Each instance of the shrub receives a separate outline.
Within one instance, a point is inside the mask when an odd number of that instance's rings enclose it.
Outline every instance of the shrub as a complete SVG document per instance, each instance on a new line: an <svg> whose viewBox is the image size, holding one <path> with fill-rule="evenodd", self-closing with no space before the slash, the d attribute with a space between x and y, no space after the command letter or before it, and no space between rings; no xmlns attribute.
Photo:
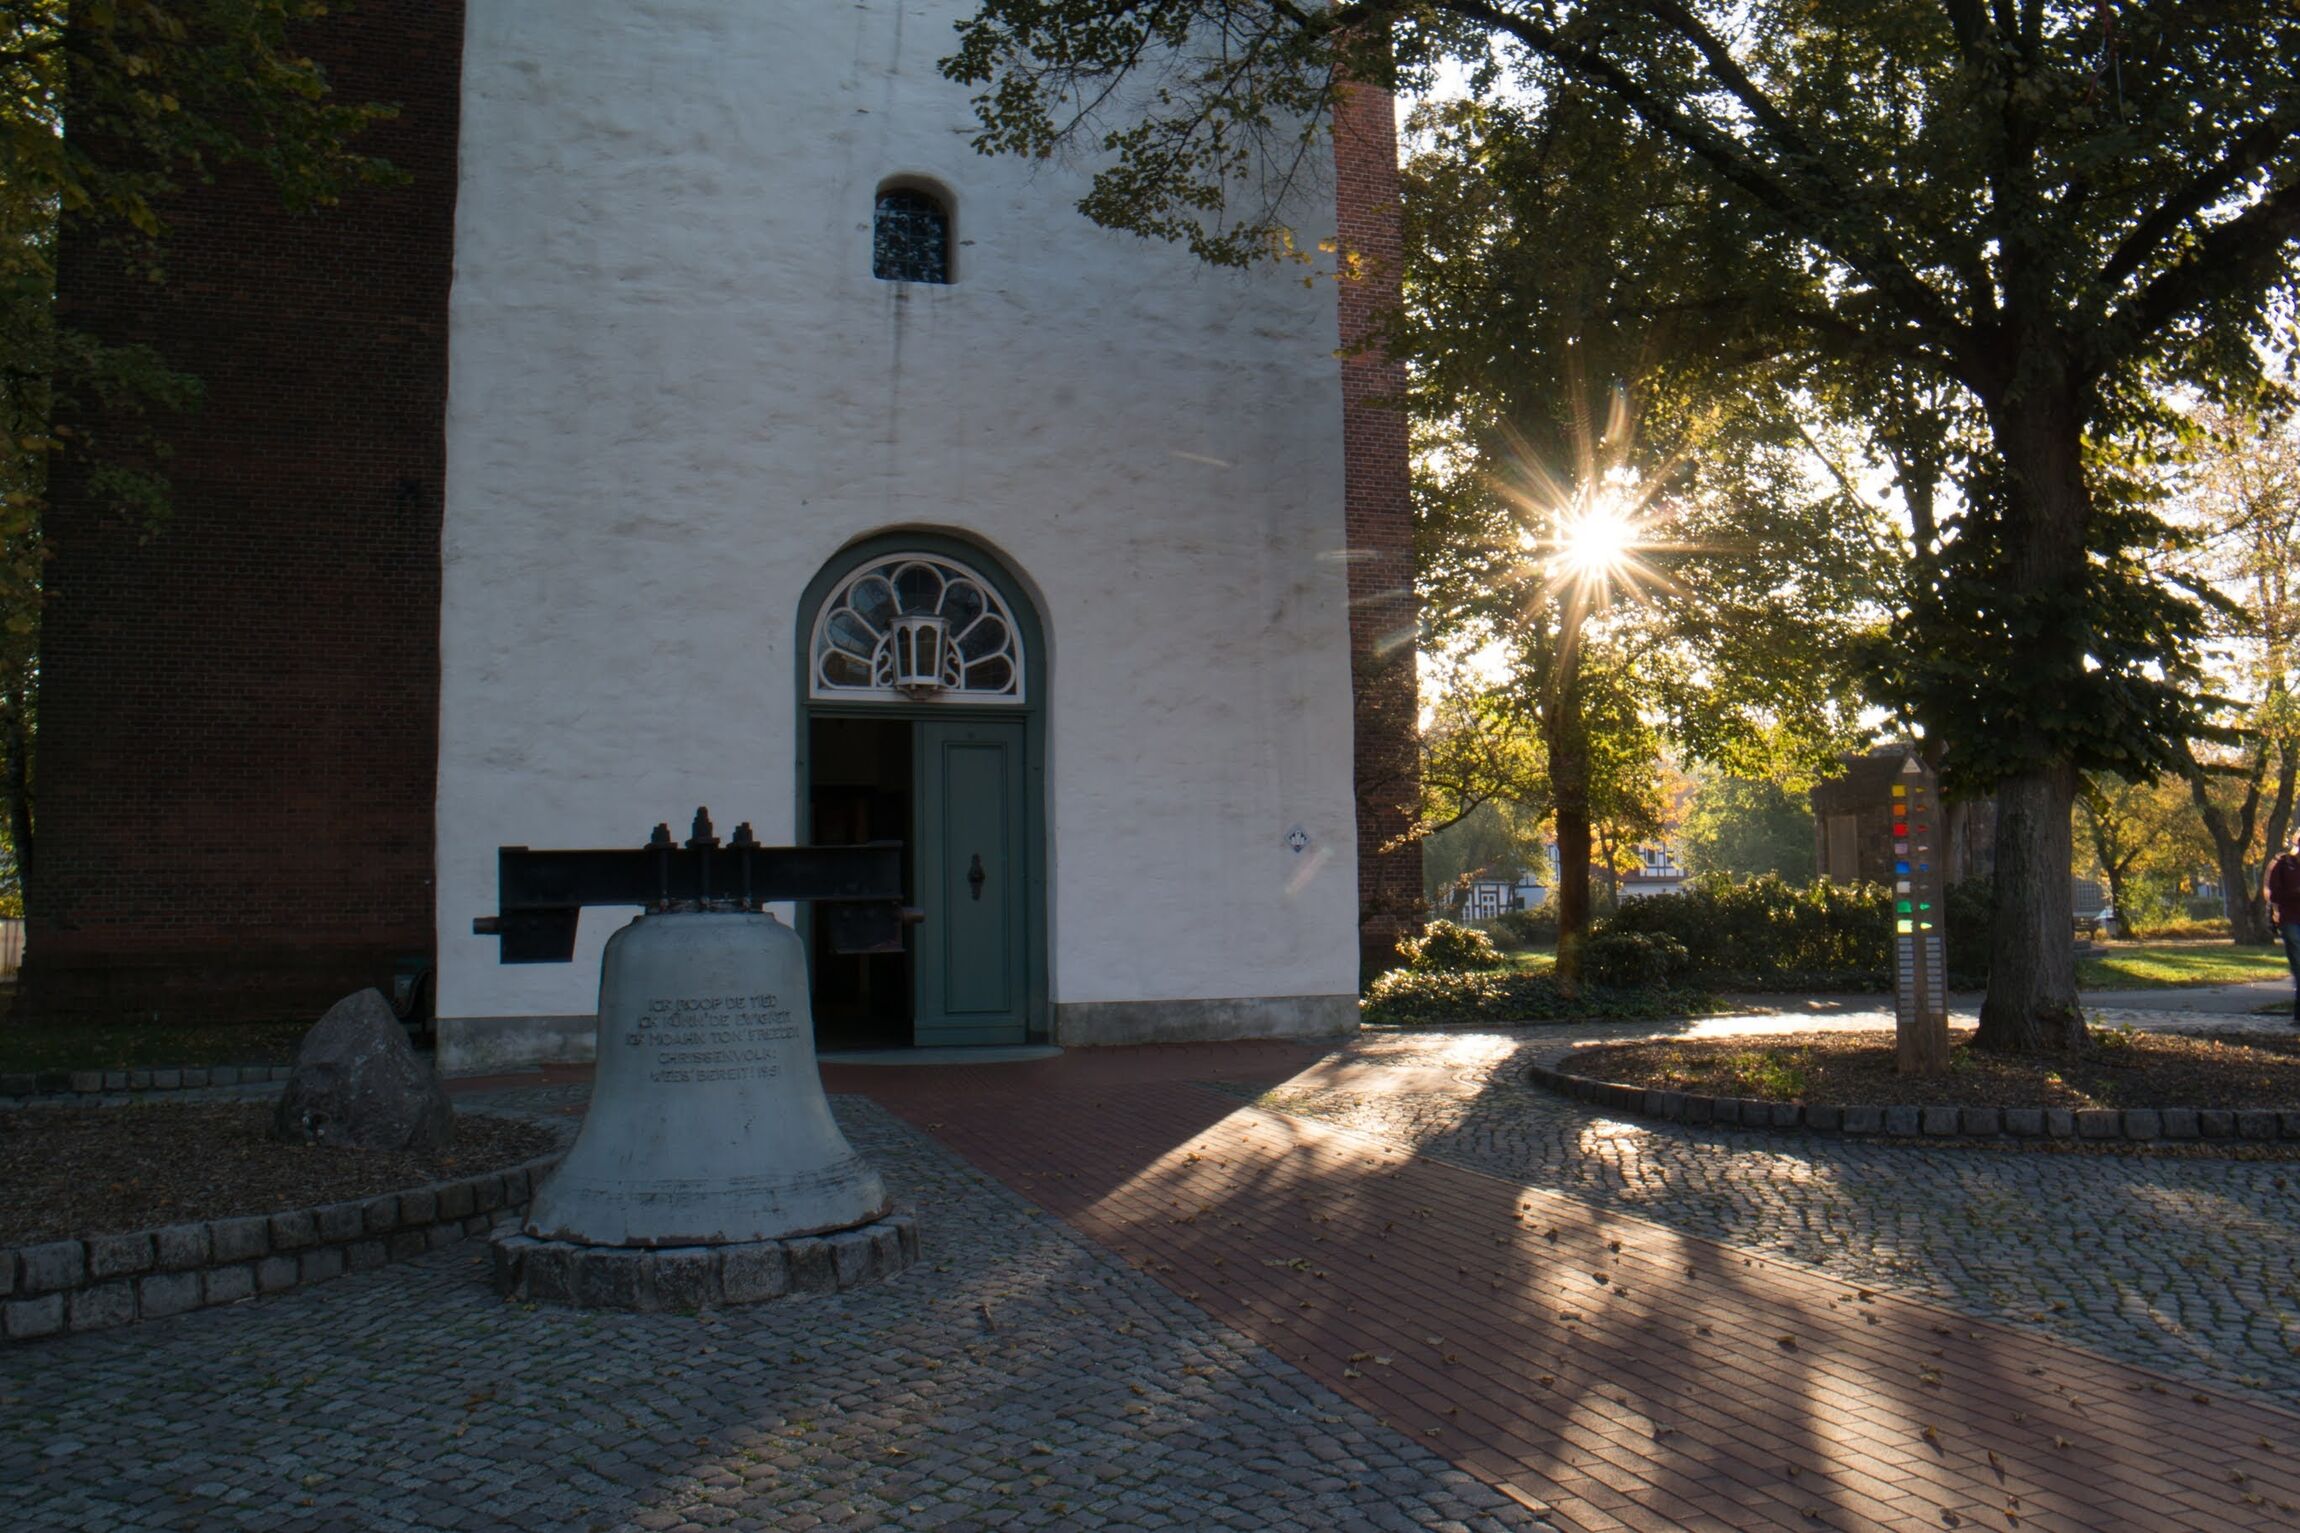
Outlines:
<svg viewBox="0 0 2300 1533"><path fill-rule="evenodd" d="M2232 938L2232 927L2224 915L2216 919L2176 919L2153 922L2143 930L2136 930L2135 935L2151 940L2178 940L2227 939Z"/></svg>
<svg viewBox="0 0 2300 1533"><path fill-rule="evenodd" d="M1429 922L1422 937L1399 944L1410 970L1427 973L1454 973L1500 968L1505 960L1485 932L1442 920Z"/></svg>
<svg viewBox="0 0 2300 1533"><path fill-rule="evenodd" d="M1366 989L1361 1018L1372 1025L1487 1024L1563 1021L1648 1021L1699 1013L1709 1008L1707 995L1682 988L1653 987L1626 990L1588 984L1579 998L1568 1000L1550 975L1508 970L1442 972L1395 969L1380 976Z"/></svg>
<svg viewBox="0 0 2300 1533"><path fill-rule="evenodd" d="M1500 946L1512 949L1554 946L1558 939L1558 925L1554 908L1505 912L1485 922L1485 929Z"/></svg>
<svg viewBox="0 0 2300 1533"><path fill-rule="evenodd" d="M1719 874L1694 879L1682 892L1629 901L1595 928L1591 945L1612 934L1670 937L1685 952L1683 975L1695 983L1766 987L1825 985L1868 988L1890 983L1892 897L1879 885L1840 886L1818 880L1801 888L1770 874L1738 882Z"/></svg>
<svg viewBox="0 0 2300 1533"><path fill-rule="evenodd" d="M1668 933L1608 930L1592 936L1584 947L1584 976L1594 984L1627 988L1669 984L1685 976L1691 958L1685 946Z"/></svg>

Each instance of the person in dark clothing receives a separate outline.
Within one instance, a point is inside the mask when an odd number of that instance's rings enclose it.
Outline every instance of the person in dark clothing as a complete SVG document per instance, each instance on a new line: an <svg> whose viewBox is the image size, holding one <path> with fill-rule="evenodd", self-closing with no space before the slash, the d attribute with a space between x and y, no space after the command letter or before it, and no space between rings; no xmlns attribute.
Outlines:
<svg viewBox="0 0 2300 1533"><path fill-rule="evenodd" d="M2270 863L2264 877L2263 892L2268 903L2271 923L2283 941L2295 984L2294 1023L2300 1026L2300 830L2296 830L2290 838L2285 852Z"/></svg>

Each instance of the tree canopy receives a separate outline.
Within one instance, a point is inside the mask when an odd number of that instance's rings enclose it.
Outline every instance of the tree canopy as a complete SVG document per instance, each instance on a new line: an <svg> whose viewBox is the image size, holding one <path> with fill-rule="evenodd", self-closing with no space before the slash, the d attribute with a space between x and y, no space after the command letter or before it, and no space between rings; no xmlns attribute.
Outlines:
<svg viewBox="0 0 2300 1533"><path fill-rule="evenodd" d="M1706 773L1695 778L1679 836L1689 869L1696 874L1719 873L1739 878L1772 873L1792 883L1808 883L1816 873L1815 820L1806 794L1772 780L1751 781Z"/></svg>
<svg viewBox="0 0 2300 1533"><path fill-rule="evenodd" d="M1209 260L1239 262L1294 248L1284 194L1307 136L1346 78L1427 88L1446 70L1479 102L1520 102L1545 122L1569 113L1630 119L1682 177L1682 238L1708 259L1680 313L1728 317L1749 345L1849 400L1923 399L1973 423L1959 504L1921 568L1872 684L1942 740L1951 781L1997 792L1996 909L1980 1043L2005 1050L2082 1044L2065 897L2078 774L2098 768L2144 777L2175 765L2182 742L2209 723L2195 650L2205 631L2200 603L2148 557L2166 534L2152 507L2121 489L2131 444L2173 382L2220 390L2261 376L2259 336L2276 296L2292 289L2300 218L2300 11L2275 0L2200 5L1961 0L1342 0L1158 0L1117 11L1091 0L982 0L945 69L980 88L981 148L1042 156L1074 143L1104 157L1083 209L1102 223L1187 242ZM1878 430L1924 433L1927 412L1879 413ZM1475 349L1489 332L1474 322L1459 339Z"/></svg>

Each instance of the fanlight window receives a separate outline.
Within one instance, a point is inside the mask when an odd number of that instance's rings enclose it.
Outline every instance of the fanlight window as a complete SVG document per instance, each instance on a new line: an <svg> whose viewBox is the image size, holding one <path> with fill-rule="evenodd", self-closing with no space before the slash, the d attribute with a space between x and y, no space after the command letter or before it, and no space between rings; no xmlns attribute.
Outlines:
<svg viewBox="0 0 2300 1533"><path fill-rule="evenodd" d="M818 698L879 698L889 700L1019 703L1024 700L1024 659L1013 614L989 583L964 565L932 555L911 553L871 564L851 575L827 599L817 619L812 642L812 696Z"/></svg>

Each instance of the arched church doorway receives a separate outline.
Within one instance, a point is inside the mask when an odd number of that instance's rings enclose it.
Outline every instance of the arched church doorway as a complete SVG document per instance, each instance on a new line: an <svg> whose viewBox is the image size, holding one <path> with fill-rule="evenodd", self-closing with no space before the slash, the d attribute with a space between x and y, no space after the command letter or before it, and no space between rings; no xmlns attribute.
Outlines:
<svg viewBox="0 0 2300 1533"><path fill-rule="evenodd" d="M899 954L840 954L809 932L818 1048L1016 1044L1047 1041L1044 740L1047 654L1040 621L1018 580L985 550L952 537L906 532L876 537L846 548L811 581L801 604L799 630L798 809L801 840L820 845L899 839L906 847L906 900L924 912Z"/></svg>

